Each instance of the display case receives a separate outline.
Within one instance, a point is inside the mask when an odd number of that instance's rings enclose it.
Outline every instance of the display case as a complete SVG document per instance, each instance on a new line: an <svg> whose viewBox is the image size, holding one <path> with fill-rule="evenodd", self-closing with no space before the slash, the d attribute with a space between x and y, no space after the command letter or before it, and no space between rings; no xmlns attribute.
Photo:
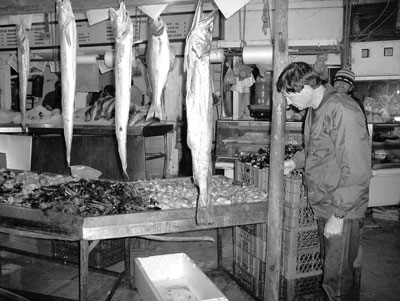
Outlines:
<svg viewBox="0 0 400 301"><path fill-rule="evenodd" d="M372 166L372 176L369 189L369 207L399 205L400 201L400 123L377 123L373 124L369 124L369 127L372 146L371 158Z"/></svg>
<svg viewBox="0 0 400 301"><path fill-rule="evenodd" d="M372 142L372 155L371 159L372 165L372 169L400 168L400 123L377 123L373 124L369 124L369 129Z"/></svg>
<svg viewBox="0 0 400 301"><path fill-rule="evenodd" d="M220 120L217 121L216 142L216 157L217 161L226 161L233 160L244 153L256 152L261 148L265 147L270 144L271 122L267 121ZM287 143L296 141L297 143L302 144L303 140L303 133L302 122L286 122L285 133L285 141Z"/></svg>

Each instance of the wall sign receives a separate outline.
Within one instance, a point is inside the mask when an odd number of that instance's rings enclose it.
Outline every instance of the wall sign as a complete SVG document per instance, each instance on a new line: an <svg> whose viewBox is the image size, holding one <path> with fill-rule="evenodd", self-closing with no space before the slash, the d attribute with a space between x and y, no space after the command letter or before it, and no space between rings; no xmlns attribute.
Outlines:
<svg viewBox="0 0 400 301"><path fill-rule="evenodd" d="M114 38L110 19L90 26L86 19L76 21L78 43L80 47L105 46L114 44ZM33 23L31 29L28 33L31 49L43 49L59 47L59 35L58 24L51 21L46 32L45 23ZM168 28L168 34L171 42L180 42L184 41L191 27L194 14L194 13L178 13L161 15ZM16 29L16 25L0 25L0 51L6 51L15 50L17 46ZM147 40L147 16L131 16L134 27L134 37L137 39ZM214 24L213 38L218 40L221 36L220 19L218 16Z"/></svg>

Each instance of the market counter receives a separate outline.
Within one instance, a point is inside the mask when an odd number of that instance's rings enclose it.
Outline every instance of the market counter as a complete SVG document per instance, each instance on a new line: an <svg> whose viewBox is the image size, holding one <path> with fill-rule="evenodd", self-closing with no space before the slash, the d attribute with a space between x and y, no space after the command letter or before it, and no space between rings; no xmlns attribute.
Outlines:
<svg viewBox="0 0 400 301"><path fill-rule="evenodd" d="M84 301L88 300L89 254L100 240L112 238L125 238L125 272L120 275L105 300L109 301L124 276L128 286L131 278L130 244L129 237L153 234L161 234L210 229L217 229L218 233L217 250L219 263L222 256L221 233L218 228L259 223L265 223L267 216L267 202L257 202L247 204L223 205L214 207L215 223L211 225L197 226L195 222L195 208L159 211L92 217L83 217L55 212L43 212L37 209L24 208L11 205L0 205L0 232L27 237L46 239L70 240L79 241L79 300ZM0 246L0 249L10 252L14 252L14 250Z"/></svg>
<svg viewBox="0 0 400 301"><path fill-rule="evenodd" d="M51 211L44 212L37 209L26 208L12 205L0 204L0 231L12 234L47 239L74 240L98 240L155 234L160 234L237 226L238 225L261 223L265 222L267 215L267 202L256 202L252 203L214 206L215 222L211 225L198 226L195 222L195 208L154 211L126 214L110 215L91 217L84 217Z"/></svg>

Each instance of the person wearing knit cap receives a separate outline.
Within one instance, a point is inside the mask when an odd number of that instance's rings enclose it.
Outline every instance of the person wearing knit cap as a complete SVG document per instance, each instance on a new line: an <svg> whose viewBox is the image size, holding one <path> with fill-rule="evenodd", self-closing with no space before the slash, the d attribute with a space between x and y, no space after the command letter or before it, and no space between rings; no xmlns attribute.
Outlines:
<svg viewBox="0 0 400 301"><path fill-rule="evenodd" d="M340 69L335 75L333 80L334 90L338 92L350 95L354 101L358 104L364 114L366 127L368 128L368 123L366 118L366 114L363 102L357 97L352 93L355 85L355 76L354 72L348 69Z"/></svg>
<svg viewBox="0 0 400 301"><path fill-rule="evenodd" d="M348 69L340 69L336 74L333 79L334 87L336 91L348 94L349 93L354 89L355 77L355 76L354 72Z"/></svg>

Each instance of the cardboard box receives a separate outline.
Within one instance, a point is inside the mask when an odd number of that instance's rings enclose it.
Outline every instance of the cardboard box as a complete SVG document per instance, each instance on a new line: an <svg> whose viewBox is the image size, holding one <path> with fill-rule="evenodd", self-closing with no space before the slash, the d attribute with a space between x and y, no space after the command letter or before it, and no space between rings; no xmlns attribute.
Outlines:
<svg viewBox="0 0 400 301"><path fill-rule="evenodd" d="M185 253L177 253L175 254L170 254L138 258L135 259L135 283L142 300L167 301L191 300L202 301L229 301L215 285Z"/></svg>

